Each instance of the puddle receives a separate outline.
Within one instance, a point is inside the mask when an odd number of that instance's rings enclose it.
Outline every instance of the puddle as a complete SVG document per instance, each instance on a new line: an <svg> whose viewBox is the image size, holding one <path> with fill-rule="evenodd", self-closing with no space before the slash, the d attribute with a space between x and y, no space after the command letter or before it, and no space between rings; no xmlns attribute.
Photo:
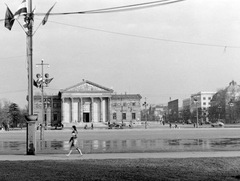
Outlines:
<svg viewBox="0 0 240 181"><path fill-rule="evenodd" d="M83 153L116 153L118 152L125 153L138 152L136 153L145 152L164 152L187 151L235 151L240 150L240 138L219 138L217 139L156 139L122 140L86 140L78 142L80 148L82 149ZM69 149L69 145L68 141L37 141L37 153L51 153L55 154L60 153L67 153ZM25 154L26 150L26 142L13 142L0 142L0 154Z"/></svg>

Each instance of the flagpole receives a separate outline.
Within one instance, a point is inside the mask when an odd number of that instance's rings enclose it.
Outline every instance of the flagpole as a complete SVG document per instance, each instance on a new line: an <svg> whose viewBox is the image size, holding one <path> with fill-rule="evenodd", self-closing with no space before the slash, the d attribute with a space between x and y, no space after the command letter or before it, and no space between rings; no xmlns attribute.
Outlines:
<svg viewBox="0 0 240 181"><path fill-rule="evenodd" d="M29 18L28 21L28 29L26 37L27 39L27 52L28 70L28 113L29 117L33 116L33 71L32 50L32 32L33 26L32 21L32 0L28 0L27 3L27 18ZM27 142L26 146L27 146L26 154L29 155L35 155L36 151L36 136L35 121L30 119L27 124Z"/></svg>

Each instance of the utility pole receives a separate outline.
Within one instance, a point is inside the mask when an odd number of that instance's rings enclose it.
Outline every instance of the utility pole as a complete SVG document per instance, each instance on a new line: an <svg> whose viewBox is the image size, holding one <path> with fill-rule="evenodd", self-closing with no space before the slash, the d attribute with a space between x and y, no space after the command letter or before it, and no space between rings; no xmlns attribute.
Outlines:
<svg viewBox="0 0 240 181"><path fill-rule="evenodd" d="M41 100L42 104L41 109L42 107L42 119L40 129L40 140L44 140L44 129L46 126L46 130L48 126L47 121L46 119L45 121L45 116L44 101L44 88L45 80L43 76L44 76L44 65L48 66L49 68L49 64L43 63L43 59L42 59L40 64L36 64L36 66L40 65L41 67L41 74L42 75L38 74L37 75L38 80L40 77L41 81L40 83L41 93L42 93L41 96ZM46 79L47 78L48 78L47 76L49 75L47 74L45 74Z"/></svg>
<svg viewBox="0 0 240 181"><path fill-rule="evenodd" d="M147 129L147 113L146 108L148 105L146 101L146 96L145 98L145 103L144 101L143 105L145 108L145 129Z"/></svg>
<svg viewBox="0 0 240 181"><path fill-rule="evenodd" d="M28 30L26 34L27 44L27 51L28 71L28 94L27 98L28 102L28 116L26 116L27 121L26 140L26 154L29 155L35 155L36 149L36 136L35 123L37 119L37 115L33 115L33 79L32 56L32 47L33 19L32 4L32 0L28 0L28 5L26 19Z"/></svg>

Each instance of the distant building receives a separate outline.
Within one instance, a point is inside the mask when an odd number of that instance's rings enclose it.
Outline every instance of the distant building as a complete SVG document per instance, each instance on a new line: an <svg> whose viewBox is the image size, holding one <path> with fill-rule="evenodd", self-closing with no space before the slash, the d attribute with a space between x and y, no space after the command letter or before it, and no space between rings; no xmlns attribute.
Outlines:
<svg viewBox="0 0 240 181"><path fill-rule="evenodd" d="M181 120L182 118L182 100L176 99L177 100L169 101L168 104L168 121L171 122L177 122Z"/></svg>
<svg viewBox="0 0 240 181"><path fill-rule="evenodd" d="M42 102L40 94L34 96L34 113L38 115L38 121L40 124L43 119L46 124L50 124L54 125L60 123L67 127L73 125L80 126L89 123L100 124L117 121L129 122L133 120L140 121L141 119L140 115L141 109L140 102L142 97L138 94L134 94L128 95L129 94L119 95L113 94L113 90L89 81L88 80L84 80L80 83L65 89L59 91L59 95L44 95L43 101L44 103L44 111L42 114Z"/></svg>
<svg viewBox="0 0 240 181"><path fill-rule="evenodd" d="M195 115L198 108L198 113L200 124L202 122L208 121L208 112L209 108L211 105L210 101L211 102L213 95L217 92L206 92L202 91L195 94L192 94L190 100L190 111L193 115L193 112L195 112ZM196 120L196 115L191 118Z"/></svg>
<svg viewBox="0 0 240 181"><path fill-rule="evenodd" d="M182 113L183 121L186 123L188 123L188 119L189 121L191 117L190 109L191 103L191 98L187 98L182 100L183 104L182 102L183 107L182 105L183 108Z"/></svg>
<svg viewBox="0 0 240 181"><path fill-rule="evenodd" d="M240 87L235 81L231 81L227 87L218 91L218 92L214 94L211 103L211 107L210 112L211 118L214 122L215 121L218 119L224 119L225 123L239 123L240 121Z"/></svg>
<svg viewBox="0 0 240 181"><path fill-rule="evenodd" d="M140 121L141 119L141 104L140 102L142 97L138 94L113 94L111 97L111 116L112 114L111 120L114 121L119 122Z"/></svg>

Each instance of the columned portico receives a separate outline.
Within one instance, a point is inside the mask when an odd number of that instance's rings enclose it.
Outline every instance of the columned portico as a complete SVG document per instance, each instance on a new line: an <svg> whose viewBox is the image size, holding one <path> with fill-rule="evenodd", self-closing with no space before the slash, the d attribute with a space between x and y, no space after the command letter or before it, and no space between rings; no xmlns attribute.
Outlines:
<svg viewBox="0 0 240 181"><path fill-rule="evenodd" d="M67 124L73 124L97 123L106 122L110 120L111 98L111 93L114 91L112 90L96 84L89 81L84 81L81 83L76 85L60 91L60 94L62 102L61 106L62 114L62 123L66 125Z"/></svg>

